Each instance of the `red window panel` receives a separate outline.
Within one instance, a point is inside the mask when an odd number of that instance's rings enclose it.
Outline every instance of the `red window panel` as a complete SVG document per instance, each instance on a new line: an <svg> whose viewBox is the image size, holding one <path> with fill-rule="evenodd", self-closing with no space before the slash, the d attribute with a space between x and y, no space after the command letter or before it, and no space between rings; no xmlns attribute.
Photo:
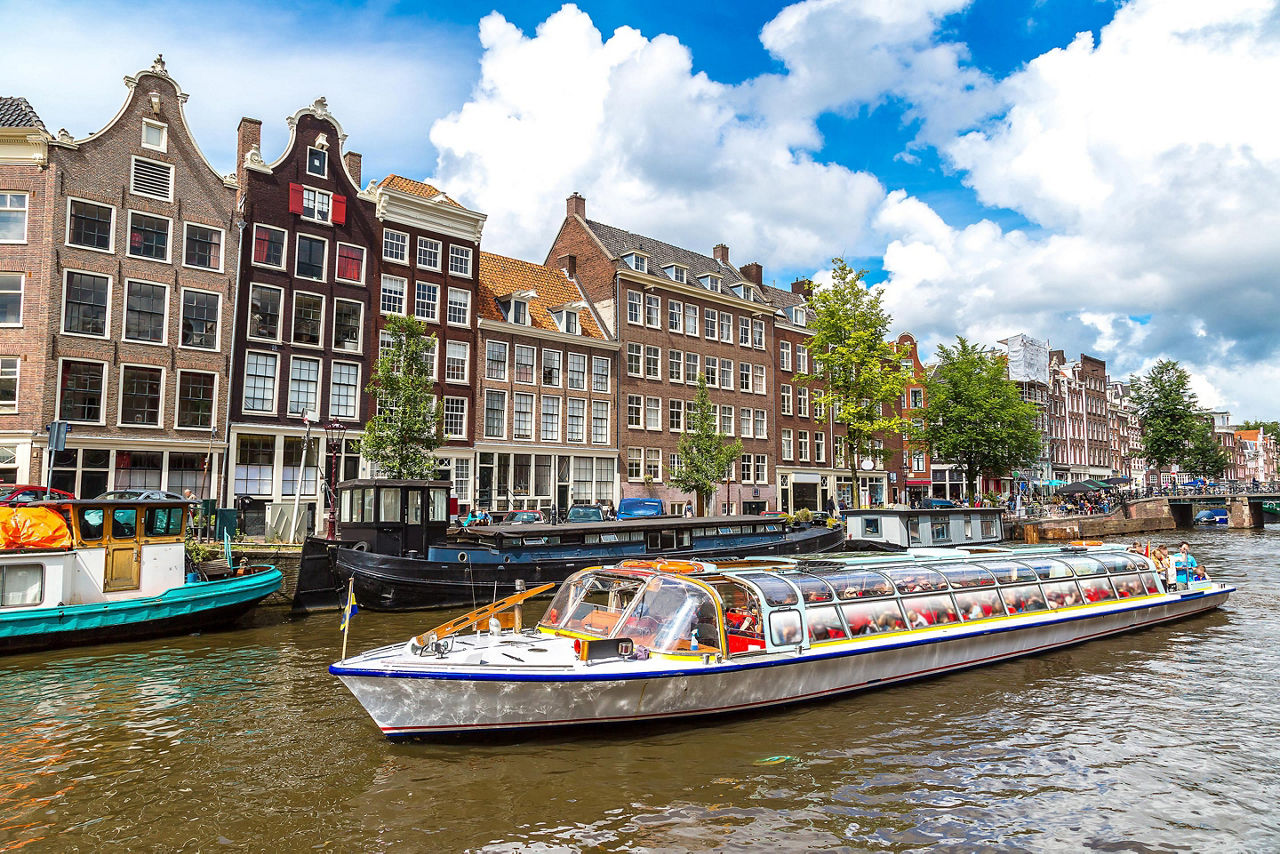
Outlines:
<svg viewBox="0 0 1280 854"><path fill-rule="evenodd" d="M331 219L333 224L338 225L346 224L345 223L347 201L345 196L335 194L332 198Z"/></svg>
<svg viewBox="0 0 1280 854"><path fill-rule="evenodd" d="M337 267L336 274L338 278L351 281L361 281L363 277L363 265L365 250L361 247L340 244L338 248Z"/></svg>
<svg viewBox="0 0 1280 854"><path fill-rule="evenodd" d="M289 183L289 212L295 214L301 214L303 210L303 187L299 184Z"/></svg>

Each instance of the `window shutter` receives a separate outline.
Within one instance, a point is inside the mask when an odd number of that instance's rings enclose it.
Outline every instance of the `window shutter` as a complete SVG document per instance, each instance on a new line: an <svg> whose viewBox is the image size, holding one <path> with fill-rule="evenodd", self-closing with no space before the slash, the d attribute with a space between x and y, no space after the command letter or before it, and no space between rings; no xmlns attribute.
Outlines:
<svg viewBox="0 0 1280 854"><path fill-rule="evenodd" d="M301 214L303 209L303 187L299 184L289 183L289 212L295 214Z"/></svg>
<svg viewBox="0 0 1280 854"><path fill-rule="evenodd" d="M335 194L332 198L331 218L333 224L338 225L345 224L346 208L347 201L345 196Z"/></svg>

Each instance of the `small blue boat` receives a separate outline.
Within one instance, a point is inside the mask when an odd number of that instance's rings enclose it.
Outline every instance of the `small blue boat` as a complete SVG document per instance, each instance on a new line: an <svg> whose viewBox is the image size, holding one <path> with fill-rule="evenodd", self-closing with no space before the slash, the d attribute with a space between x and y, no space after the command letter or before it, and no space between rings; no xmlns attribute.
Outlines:
<svg viewBox="0 0 1280 854"><path fill-rule="evenodd" d="M0 654L176 634L231 624L282 585L282 574L272 566L260 566L212 580L185 568L185 532L191 508L183 501L70 501L33 505L0 513Z"/></svg>
<svg viewBox="0 0 1280 854"><path fill-rule="evenodd" d="M1229 523L1228 510L1224 507L1215 507L1199 511L1195 516L1193 520L1195 524L1210 525L1226 525Z"/></svg>

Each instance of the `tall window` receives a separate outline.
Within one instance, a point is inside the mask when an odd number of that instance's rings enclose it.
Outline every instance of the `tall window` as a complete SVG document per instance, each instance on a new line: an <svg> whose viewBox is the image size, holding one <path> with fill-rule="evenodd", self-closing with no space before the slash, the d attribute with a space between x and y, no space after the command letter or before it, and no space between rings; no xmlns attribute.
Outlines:
<svg viewBox="0 0 1280 854"><path fill-rule="evenodd" d="M699 335L699 311L698 306L691 304L686 304L684 314L684 331L686 335L695 336Z"/></svg>
<svg viewBox="0 0 1280 854"><path fill-rule="evenodd" d="M104 364L98 363L67 360L62 363L60 383L61 400L59 412L62 420L81 422L97 423L102 420L103 406L103 382Z"/></svg>
<svg viewBox="0 0 1280 854"><path fill-rule="evenodd" d="M469 344L465 342L453 341L446 342L445 376L446 382L468 382Z"/></svg>
<svg viewBox="0 0 1280 854"><path fill-rule="evenodd" d="M0 243L22 243L26 241L27 210L27 195L18 193L0 193Z"/></svg>
<svg viewBox="0 0 1280 854"><path fill-rule="evenodd" d="M530 346L516 345L514 349L514 380L519 383L531 384L535 382L535 348Z"/></svg>
<svg viewBox="0 0 1280 854"><path fill-rule="evenodd" d="M789 428L783 428L781 431L781 456L783 460L791 461L794 457L793 446L793 431Z"/></svg>
<svg viewBox="0 0 1280 854"><path fill-rule="evenodd" d="M627 372L629 376L639 377L642 373L642 345L635 343L628 343L627 348Z"/></svg>
<svg viewBox="0 0 1280 854"><path fill-rule="evenodd" d="M727 389L731 390L733 387L734 376L733 369L734 364L732 360L724 359L719 360L720 382L721 389Z"/></svg>
<svg viewBox="0 0 1280 854"><path fill-rule="evenodd" d="M661 349L655 346L645 346L645 374L646 378L656 380L660 379L660 359Z"/></svg>
<svg viewBox="0 0 1280 854"><path fill-rule="evenodd" d="M790 341L781 341L779 345L780 349L779 358L779 369L790 371L792 367L792 349Z"/></svg>
<svg viewBox="0 0 1280 854"><path fill-rule="evenodd" d="M796 349L796 369L801 373L809 373L808 352L806 347L797 344Z"/></svg>
<svg viewBox="0 0 1280 854"><path fill-rule="evenodd" d="M560 435L560 416L561 398L552 396L542 396L541 401L541 418L540 437L542 441L559 441Z"/></svg>
<svg viewBox="0 0 1280 854"><path fill-rule="evenodd" d="M219 229L212 228L196 224L185 223L184 252L185 264L192 267L213 270L221 270L223 262L222 247L223 232Z"/></svg>
<svg viewBox="0 0 1280 854"><path fill-rule="evenodd" d="M325 279L325 267L327 242L322 239L299 234L297 240L295 275L300 278L321 281Z"/></svg>
<svg viewBox="0 0 1280 854"><path fill-rule="evenodd" d="M533 439L533 423L534 395L525 393L514 393L513 398L513 439Z"/></svg>
<svg viewBox="0 0 1280 854"><path fill-rule="evenodd" d="M755 431L755 438L760 439L767 438L766 411L762 409L756 409L754 415Z"/></svg>
<svg viewBox="0 0 1280 854"><path fill-rule="evenodd" d="M177 406L177 427L188 428L211 429L213 425L216 375L211 373L188 371L179 371Z"/></svg>
<svg viewBox="0 0 1280 854"><path fill-rule="evenodd" d="M407 280L400 277L383 275L381 281L381 293L380 308L382 313L395 314L404 314L404 303Z"/></svg>
<svg viewBox="0 0 1280 854"><path fill-rule="evenodd" d="M245 378L243 397L243 407L245 411L260 412L274 412L276 407L275 400L277 361L277 354L249 352L246 357Z"/></svg>
<svg viewBox="0 0 1280 854"><path fill-rule="evenodd" d="M642 294L637 291L629 291L627 293L627 319L629 323L639 325L643 324L643 307Z"/></svg>
<svg viewBox="0 0 1280 854"><path fill-rule="evenodd" d="M273 488L273 469L275 454L275 436L240 435L238 439L234 489L236 493L253 494L258 495L271 493Z"/></svg>
<svg viewBox="0 0 1280 854"><path fill-rule="evenodd" d="M471 278L472 260L472 248L463 246L451 245L449 252L449 274Z"/></svg>
<svg viewBox="0 0 1280 854"><path fill-rule="evenodd" d="M258 224L254 229L254 239L253 264L280 269L284 268L284 255L287 232L283 230L270 226Z"/></svg>
<svg viewBox="0 0 1280 854"><path fill-rule="evenodd" d="M657 431L661 430L661 398L655 397L647 397L645 401L645 430Z"/></svg>
<svg viewBox="0 0 1280 854"><path fill-rule="evenodd" d="M719 360L713 357L708 357L704 367L704 371L708 387L713 388L717 386L719 381L718 376L718 368Z"/></svg>
<svg viewBox="0 0 1280 854"><path fill-rule="evenodd" d="M649 294L645 294L645 325L652 328L660 328L660 296Z"/></svg>
<svg viewBox="0 0 1280 854"><path fill-rule="evenodd" d="M485 397L484 432L485 438L505 438L506 393L501 391L486 390Z"/></svg>
<svg viewBox="0 0 1280 854"><path fill-rule="evenodd" d="M440 271L440 260L441 244L439 240L423 237L419 237L417 241L417 266L424 269Z"/></svg>
<svg viewBox="0 0 1280 854"><path fill-rule="evenodd" d="M75 246L110 251L113 244L113 223L114 209L108 206L72 199L69 203L68 243Z"/></svg>
<svg viewBox="0 0 1280 854"><path fill-rule="evenodd" d="M607 357L602 357L596 356L592 358L592 391L599 393L608 393L610 386L611 360Z"/></svg>
<svg viewBox="0 0 1280 854"><path fill-rule="evenodd" d="M609 443L609 411L610 405L608 401L594 400L592 404L592 444L605 445Z"/></svg>
<svg viewBox="0 0 1280 854"><path fill-rule="evenodd" d="M643 398L639 395L628 395L627 400L627 425L629 429L643 429L643 416L642 412L643 404Z"/></svg>
<svg viewBox="0 0 1280 854"><path fill-rule="evenodd" d="M169 236L171 222L167 219L131 211L129 211L129 245L127 254L136 257L167 262L169 258Z"/></svg>
<svg viewBox="0 0 1280 854"><path fill-rule="evenodd" d="M18 412L19 373L20 369L20 359L16 357L0 357L0 413L12 414Z"/></svg>
<svg viewBox="0 0 1280 854"><path fill-rule="evenodd" d="M567 387L572 390L585 390L587 356L577 353L568 353Z"/></svg>
<svg viewBox="0 0 1280 854"><path fill-rule="evenodd" d="M809 389L805 387L800 387L797 391L797 416L801 418L805 418L809 416Z"/></svg>
<svg viewBox="0 0 1280 854"><path fill-rule="evenodd" d="M733 315L727 312L721 312L719 320L720 322L720 341L727 343L731 341L733 322Z"/></svg>
<svg viewBox="0 0 1280 854"><path fill-rule="evenodd" d="M303 186L302 191L302 217L321 222L330 222L332 193Z"/></svg>
<svg viewBox="0 0 1280 854"><path fill-rule="evenodd" d="M308 147L307 152L307 174L319 177L327 177L327 151L312 147Z"/></svg>
<svg viewBox="0 0 1280 854"><path fill-rule="evenodd" d="M471 293L465 290L449 288L448 295L447 320L449 324L465 326L469 324Z"/></svg>
<svg viewBox="0 0 1280 854"><path fill-rule="evenodd" d="M337 258L335 275L338 280L355 283L363 283L364 276L365 248L345 243L339 243L337 249Z"/></svg>
<svg viewBox="0 0 1280 854"><path fill-rule="evenodd" d="M508 355L508 343L489 339L486 343L486 379L501 381L506 381L507 377Z"/></svg>
<svg viewBox="0 0 1280 854"><path fill-rule="evenodd" d="M684 378L686 383L696 385L699 373L700 357L697 353L690 352L685 354Z"/></svg>
<svg viewBox="0 0 1280 854"><path fill-rule="evenodd" d="M750 408L742 407L739 414L740 430L740 435L745 438L753 438L753 420L752 416L753 410Z"/></svg>
<svg viewBox="0 0 1280 854"><path fill-rule="evenodd" d="M573 443L585 443L585 418L586 400L578 398L569 398L567 404L566 437L567 441Z"/></svg>
<svg viewBox="0 0 1280 854"><path fill-rule="evenodd" d="M675 300L668 300L668 330L673 332L680 333L682 326L682 318L683 304Z"/></svg>
<svg viewBox="0 0 1280 854"><path fill-rule="evenodd" d="M661 481L661 450L657 448L647 448L645 451L645 476L651 478L655 481Z"/></svg>
<svg viewBox="0 0 1280 854"><path fill-rule="evenodd" d="M152 343L163 343L165 339L167 307L167 288L162 285L142 282L128 281L126 287L124 340Z"/></svg>
<svg viewBox="0 0 1280 854"><path fill-rule="evenodd" d="M739 391L746 393L751 392L751 375L752 373L750 364L742 361L739 365Z"/></svg>
<svg viewBox="0 0 1280 854"><path fill-rule="evenodd" d="M304 345L319 346L321 342L321 335L324 305L324 298L319 295L297 292L294 297L293 326L293 343Z"/></svg>
<svg viewBox="0 0 1280 854"><path fill-rule="evenodd" d="M557 350L548 350L544 349L542 355L542 385L559 388L561 383L562 352Z"/></svg>
<svg viewBox="0 0 1280 854"><path fill-rule="evenodd" d="M629 481L638 481L642 479L643 475L643 448L627 448L627 476Z"/></svg>
<svg viewBox="0 0 1280 854"><path fill-rule="evenodd" d="M745 454L740 457L741 481L744 483L753 483L755 480L752 468L752 462L753 458L751 454Z"/></svg>
<svg viewBox="0 0 1280 854"><path fill-rule="evenodd" d="M360 365L336 361L331 363L330 417L354 419L358 417L357 406L359 387Z"/></svg>
<svg viewBox="0 0 1280 854"><path fill-rule="evenodd" d="M455 439L465 438L467 434L466 425L467 399L462 397L448 397L443 398L443 424L445 433L448 438Z"/></svg>
<svg viewBox="0 0 1280 854"><path fill-rule="evenodd" d="M765 369L763 365L754 365L752 369L752 389L753 393L762 395L766 393L765 380Z"/></svg>
<svg viewBox="0 0 1280 854"><path fill-rule="evenodd" d="M719 312L714 309L707 308L703 310L704 320L704 337L710 340L715 340L717 337Z"/></svg>
<svg viewBox="0 0 1280 854"><path fill-rule="evenodd" d="M361 348L361 333L363 305L358 302L338 299L334 304L334 318L333 349L351 352L359 352Z"/></svg>
<svg viewBox="0 0 1280 854"><path fill-rule="evenodd" d="M132 366L123 366L121 376L120 423L124 425L137 426L159 426L162 382L161 369Z"/></svg>
<svg viewBox="0 0 1280 854"><path fill-rule="evenodd" d="M439 296L439 286L433 283L416 281L415 317L420 320L438 322Z"/></svg>
<svg viewBox="0 0 1280 854"><path fill-rule="evenodd" d="M680 399L672 399L668 401L669 416L668 423L669 430L679 432L684 430L684 401Z"/></svg>
<svg viewBox="0 0 1280 854"><path fill-rule="evenodd" d="M739 332L738 345L745 347L751 347L751 319L746 316L739 317Z"/></svg>
<svg viewBox="0 0 1280 854"><path fill-rule="evenodd" d="M392 262L406 263L407 257L408 235L400 232L384 229L383 250L383 258Z"/></svg>
<svg viewBox="0 0 1280 854"><path fill-rule="evenodd" d="M765 326L763 320L757 319L752 321L752 344L755 349L764 349Z"/></svg>
<svg viewBox="0 0 1280 854"><path fill-rule="evenodd" d="M315 359L294 357L291 362L289 390L288 415L303 415L309 412L319 413L319 395L320 361Z"/></svg>
<svg viewBox="0 0 1280 854"><path fill-rule="evenodd" d="M684 355L683 351L675 350L670 350L668 353L668 381L675 383L683 383L683 369Z"/></svg>
<svg viewBox="0 0 1280 854"><path fill-rule="evenodd" d="M809 432L802 430L797 432L797 452L798 460L802 462L809 461Z"/></svg>
<svg viewBox="0 0 1280 854"><path fill-rule="evenodd" d="M181 346L212 350L217 349L220 302L220 296L215 293L187 289L182 292Z"/></svg>
<svg viewBox="0 0 1280 854"><path fill-rule="evenodd" d="M250 309L248 336L275 341L280 340L280 315L283 292L277 288L260 285L252 285L250 292Z"/></svg>
<svg viewBox="0 0 1280 854"><path fill-rule="evenodd" d="M0 325L7 326L20 326L22 321L22 302L24 279L24 273L0 273Z"/></svg>
<svg viewBox="0 0 1280 854"><path fill-rule="evenodd" d="M780 390L781 394L780 400L781 414L787 416L792 415L792 387L789 385L782 385Z"/></svg>

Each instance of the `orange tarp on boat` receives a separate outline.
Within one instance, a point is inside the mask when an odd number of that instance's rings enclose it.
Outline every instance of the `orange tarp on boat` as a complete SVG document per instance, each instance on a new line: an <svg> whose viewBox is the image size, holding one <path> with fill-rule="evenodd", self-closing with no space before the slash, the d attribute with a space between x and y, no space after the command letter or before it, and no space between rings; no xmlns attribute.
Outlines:
<svg viewBox="0 0 1280 854"><path fill-rule="evenodd" d="M34 549L71 548L73 544L72 537L65 520L57 511L42 507L0 507L0 548L9 549L30 548Z"/></svg>

